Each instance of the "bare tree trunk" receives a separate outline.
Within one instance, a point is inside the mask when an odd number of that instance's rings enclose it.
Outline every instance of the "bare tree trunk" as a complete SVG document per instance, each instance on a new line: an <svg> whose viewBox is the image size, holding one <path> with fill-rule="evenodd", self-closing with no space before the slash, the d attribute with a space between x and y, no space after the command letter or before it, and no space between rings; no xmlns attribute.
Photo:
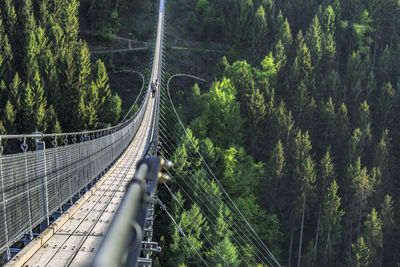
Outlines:
<svg viewBox="0 0 400 267"><path fill-rule="evenodd" d="M316 252L316 251L318 243L319 234L320 220L322 208L322 197L321 197L319 205L319 209L317 225L316 234L314 249L315 254Z"/></svg>
<svg viewBox="0 0 400 267"><path fill-rule="evenodd" d="M116 0L115 7L114 11L115 9L115 12L118 12L119 0Z"/></svg>
<svg viewBox="0 0 400 267"><path fill-rule="evenodd" d="M302 244L303 232L305 212L306 195L306 191L304 194L303 208L302 215L302 219L300 233L299 247L298 258L298 262L297 267L300 267L301 257Z"/></svg>
<svg viewBox="0 0 400 267"><path fill-rule="evenodd" d="M289 252L288 267L292 266L291 265L292 251L293 243L294 231L291 231L290 241Z"/></svg>
<svg viewBox="0 0 400 267"><path fill-rule="evenodd" d="M329 230L326 243L325 248L325 254L327 254L328 247L329 247L330 236L330 232Z"/></svg>

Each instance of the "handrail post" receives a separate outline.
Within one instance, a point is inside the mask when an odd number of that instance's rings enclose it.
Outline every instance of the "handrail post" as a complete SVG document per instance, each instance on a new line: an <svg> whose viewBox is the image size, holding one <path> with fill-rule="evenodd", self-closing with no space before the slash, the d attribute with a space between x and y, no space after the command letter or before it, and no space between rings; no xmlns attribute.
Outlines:
<svg viewBox="0 0 400 267"><path fill-rule="evenodd" d="M0 139L0 171L1 183L1 187L3 207L3 213L4 227L6 243L6 251L7 259L8 261L12 258L11 257L9 246L8 229L7 221L6 204L4 185L3 166L3 158L2 156L3 148L1 144L1 137Z"/></svg>
<svg viewBox="0 0 400 267"><path fill-rule="evenodd" d="M27 153L27 147L25 141L27 140L24 140L24 144L23 148L22 146L24 155L25 173L26 190L27 194L28 210L29 228L30 234L30 238L32 241L33 237L33 233L32 220L32 215L30 199L29 180L28 170Z"/></svg>
<svg viewBox="0 0 400 267"><path fill-rule="evenodd" d="M39 157L40 153L43 153L43 158L41 161L38 157L38 165L42 167L42 169L38 168L39 172L39 177L41 178L43 186L43 193L44 211L46 218L40 225L40 230L42 231L46 229L48 227L49 223L49 218L50 214L49 213L48 192L47 176L46 163L46 159L45 142L40 140L42 139L40 138L34 138L35 140L36 150L36 154L37 152ZM40 132L36 132L32 134L41 134Z"/></svg>

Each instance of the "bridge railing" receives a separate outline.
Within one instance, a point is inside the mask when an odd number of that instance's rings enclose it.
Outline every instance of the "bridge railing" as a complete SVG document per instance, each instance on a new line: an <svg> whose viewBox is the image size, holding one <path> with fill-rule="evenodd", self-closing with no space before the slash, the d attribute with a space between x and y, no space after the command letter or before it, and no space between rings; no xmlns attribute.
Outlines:
<svg viewBox="0 0 400 267"><path fill-rule="evenodd" d="M22 147L23 153L0 155L0 252L6 250L8 259L10 256L9 247L17 241L25 234L32 234L33 229L43 222L48 224L50 215L62 208L65 203L87 186L111 165L126 149L136 134L144 116L149 98L149 89L139 109L128 121L113 127L99 130L60 134L0 135L0 152L2 152L1 139L23 139ZM40 149L33 151L27 151L26 138L37 138L36 144ZM53 148L46 148L46 143L39 138L53 138ZM57 146L57 141L61 137L66 143L62 146Z"/></svg>

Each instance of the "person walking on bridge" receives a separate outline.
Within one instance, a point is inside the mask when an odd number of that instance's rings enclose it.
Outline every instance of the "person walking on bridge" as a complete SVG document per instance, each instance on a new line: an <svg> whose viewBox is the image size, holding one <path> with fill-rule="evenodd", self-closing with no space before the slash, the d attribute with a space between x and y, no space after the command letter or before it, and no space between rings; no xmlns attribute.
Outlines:
<svg viewBox="0 0 400 267"><path fill-rule="evenodd" d="M153 99L155 96L156 91L156 87L157 79L155 84L155 82L153 82L151 83L151 87Z"/></svg>

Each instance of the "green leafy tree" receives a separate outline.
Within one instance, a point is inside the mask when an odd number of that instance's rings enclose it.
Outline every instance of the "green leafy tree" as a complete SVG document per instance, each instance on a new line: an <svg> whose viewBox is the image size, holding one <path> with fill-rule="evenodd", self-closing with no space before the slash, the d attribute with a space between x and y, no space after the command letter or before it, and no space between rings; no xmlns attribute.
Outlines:
<svg viewBox="0 0 400 267"><path fill-rule="evenodd" d="M224 168L223 175L221 180L224 186L233 198L242 197L251 194L258 185L260 183L259 179L263 176L264 172L264 165L261 163L254 163L252 156L248 156L243 148L236 148L232 147L223 152L223 164ZM247 179L242 179L245 175Z"/></svg>
<svg viewBox="0 0 400 267"><path fill-rule="evenodd" d="M239 104L236 100L236 89L228 79L223 79L222 81L214 83L210 89L209 93L202 95L202 100L205 104L204 111L202 115L202 120L206 126L207 131L209 136L222 147L226 147L231 144L242 144L243 137L242 132L243 119L240 113L240 108Z"/></svg>

